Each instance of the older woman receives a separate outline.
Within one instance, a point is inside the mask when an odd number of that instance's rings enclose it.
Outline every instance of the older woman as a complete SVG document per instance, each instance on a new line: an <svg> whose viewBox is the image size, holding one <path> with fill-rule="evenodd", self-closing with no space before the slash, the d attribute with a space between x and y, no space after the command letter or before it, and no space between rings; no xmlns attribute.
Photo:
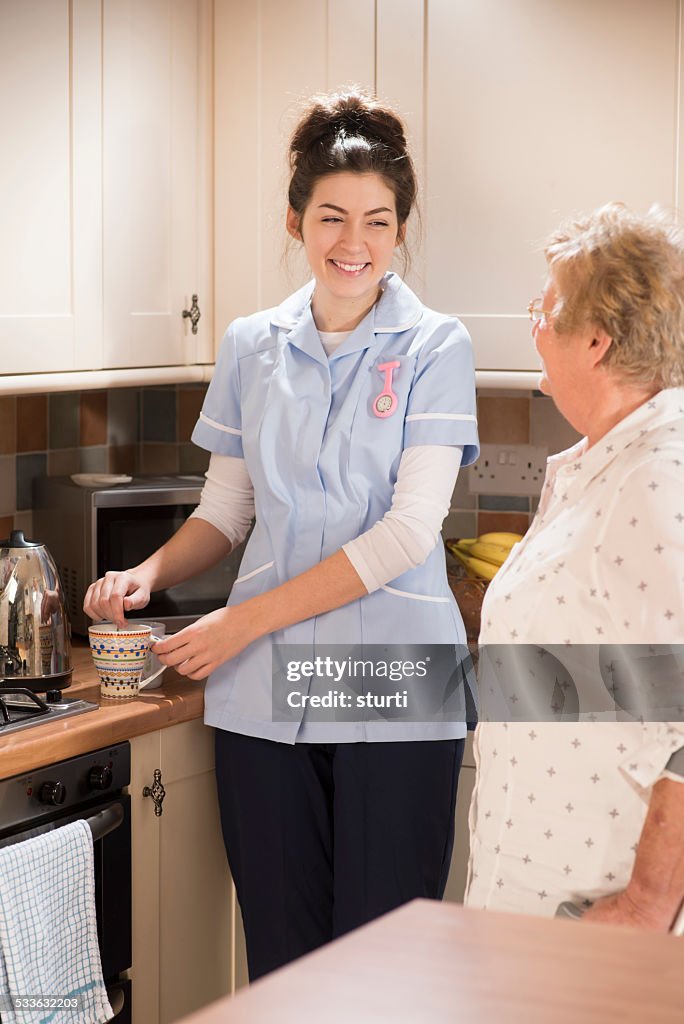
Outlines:
<svg viewBox="0 0 684 1024"><path fill-rule="evenodd" d="M480 644L683 644L684 638L684 243L682 235L655 215L639 219L617 203L556 231L545 248L549 274L542 298L530 304L534 340L543 364L542 389L584 438L574 447L550 459L538 512L528 532L491 584L483 608ZM668 931L684 898L684 782L679 765L684 754L684 724L631 721L567 723L484 723L478 729L475 742L478 774L471 810L471 858L466 902L473 906L552 915L561 900L590 907L584 918Z"/></svg>

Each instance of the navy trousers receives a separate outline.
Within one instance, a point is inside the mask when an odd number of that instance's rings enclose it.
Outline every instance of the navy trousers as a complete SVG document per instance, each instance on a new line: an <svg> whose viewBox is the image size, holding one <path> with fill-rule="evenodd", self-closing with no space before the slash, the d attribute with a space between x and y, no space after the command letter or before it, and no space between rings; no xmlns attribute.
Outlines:
<svg viewBox="0 0 684 1024"><path fill-rule="evenodd" d="M454 809L465 740L338 744L285 744L216 729L216 775L224 841L243 916L251 981L416 897L443 898L454 840Z"/></svg>

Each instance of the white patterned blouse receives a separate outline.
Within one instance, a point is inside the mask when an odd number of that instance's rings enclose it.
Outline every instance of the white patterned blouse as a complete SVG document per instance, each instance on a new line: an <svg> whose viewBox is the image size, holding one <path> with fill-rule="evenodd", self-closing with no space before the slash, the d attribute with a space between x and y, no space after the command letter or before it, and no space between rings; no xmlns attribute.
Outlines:
<svg viewBox="0 0 684 1024"><path fill-rule="evenodd" d="M585 440L549 460L538 512L524 540L515 548L489 588L483 607L480 644L684 644L684 387L664 389L625 418L588 451ZM684 722L639 723L632 720L529 723L482 723L475 737L477 779L470 810L471 848L466 904L550 916L563 899L585 904L626 886L653 784L664 775L671 753L684 746Z"/></svg>

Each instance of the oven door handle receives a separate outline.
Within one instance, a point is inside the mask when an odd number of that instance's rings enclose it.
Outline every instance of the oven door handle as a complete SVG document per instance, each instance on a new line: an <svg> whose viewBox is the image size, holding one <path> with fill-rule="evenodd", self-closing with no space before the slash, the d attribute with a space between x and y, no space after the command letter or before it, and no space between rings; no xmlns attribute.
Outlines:
<svg viewBox="0 0 684 1024"><path fill-rule="evenodd" d="M124 819L124 810L121 803L115 803L90 817L85 819L86 824L89 826L92 832L94 842L98 841L121 825Z"/></svg>

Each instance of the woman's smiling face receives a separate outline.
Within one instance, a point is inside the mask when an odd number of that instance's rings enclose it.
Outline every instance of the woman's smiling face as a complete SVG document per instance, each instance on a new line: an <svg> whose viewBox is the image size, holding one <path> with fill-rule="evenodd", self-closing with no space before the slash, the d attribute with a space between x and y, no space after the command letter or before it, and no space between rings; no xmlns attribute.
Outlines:
<svg viewBox="0 0 684 1024"><path fill-rule="evenodd" d="M397 245L401 243L403 233L398 223L394 193L381 176L373 173L340 172L324 176L317 181L301 220L291 208L288 212L287 223L288 232L303 242L309 264L316 281L313 313L320 312L324 321L337 318L347 310L351 316L362 311L362 316L376 301L379 283L389 268Z"/></svg>

